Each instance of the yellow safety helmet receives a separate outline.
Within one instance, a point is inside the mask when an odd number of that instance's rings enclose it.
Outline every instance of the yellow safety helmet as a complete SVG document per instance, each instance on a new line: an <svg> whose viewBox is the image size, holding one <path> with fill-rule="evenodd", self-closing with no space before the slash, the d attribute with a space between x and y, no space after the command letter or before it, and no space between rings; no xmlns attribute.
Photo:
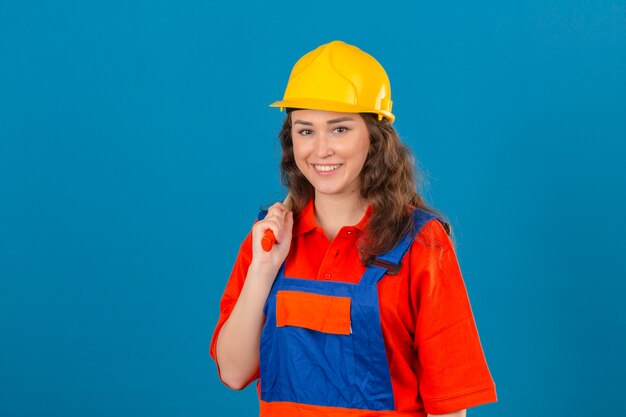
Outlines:
<svg viewBox="0 0 626 417"><path fill-rule="evenodd" d="M374 113L379 115L379 121L384 117L393 122L395 117L391 112L392 105L389 79L383 67L375 58L356 47L340 41L332 41L309 52L299 59L293 68L282 100L271 104L270 107L280 107L281 112L285 108L308 109L353 113Z"/></svg>

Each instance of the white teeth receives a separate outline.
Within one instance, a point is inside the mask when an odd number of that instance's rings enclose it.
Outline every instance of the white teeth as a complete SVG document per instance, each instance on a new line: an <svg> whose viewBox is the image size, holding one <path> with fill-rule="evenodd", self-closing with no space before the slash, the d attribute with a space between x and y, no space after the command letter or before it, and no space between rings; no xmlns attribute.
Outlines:
<svg viewBox="0 0 626 417"><path fill-rule="evenodd" d="M326 172L332 171L338 168L341 165L331 165L333 166L325 165L314 165L314 168L319 171Z"/></svg>

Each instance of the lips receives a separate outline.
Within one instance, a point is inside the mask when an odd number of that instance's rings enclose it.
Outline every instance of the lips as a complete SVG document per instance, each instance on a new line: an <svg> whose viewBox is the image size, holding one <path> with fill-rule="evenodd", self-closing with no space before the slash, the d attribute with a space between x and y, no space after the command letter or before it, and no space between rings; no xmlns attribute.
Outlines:
<svg viewBox="0 0 626 417"><path fill-rule="evenodd" d="M322 165L323 164L312 164L313 168L317 171L322 173L326 173L334 171L339 168L341 164L330 165L326 164Z"/></svg>

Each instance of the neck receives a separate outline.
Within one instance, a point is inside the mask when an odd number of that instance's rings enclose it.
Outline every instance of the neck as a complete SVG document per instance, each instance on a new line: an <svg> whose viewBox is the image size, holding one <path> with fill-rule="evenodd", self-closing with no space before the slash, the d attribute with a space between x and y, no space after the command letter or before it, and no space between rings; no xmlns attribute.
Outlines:
<svg viewBox="0 0 626 417"><path fill-rule="evenodd" d="M368 206L368 201L360 197L358 192L345 195L329 195L321 194L316 192L314 204L315 210L315 218L317 223L324 231L329 240L332 240L342 226L355 225L363 218Z"/></svg>

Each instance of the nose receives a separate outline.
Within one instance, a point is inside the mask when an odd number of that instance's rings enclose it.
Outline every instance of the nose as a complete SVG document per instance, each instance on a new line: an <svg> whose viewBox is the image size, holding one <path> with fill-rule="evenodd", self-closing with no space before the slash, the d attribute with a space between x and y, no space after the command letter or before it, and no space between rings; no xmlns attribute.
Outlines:
<svg viewBox="0 0 626 417"><path fill-rule="evenodd" d="M318 136L315 142L315 152L318 157L323 158L332 155L334 151L332 147L332 142L328 136L325 132L321 132Z"/></svg>

